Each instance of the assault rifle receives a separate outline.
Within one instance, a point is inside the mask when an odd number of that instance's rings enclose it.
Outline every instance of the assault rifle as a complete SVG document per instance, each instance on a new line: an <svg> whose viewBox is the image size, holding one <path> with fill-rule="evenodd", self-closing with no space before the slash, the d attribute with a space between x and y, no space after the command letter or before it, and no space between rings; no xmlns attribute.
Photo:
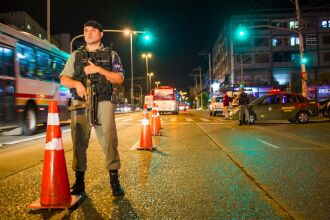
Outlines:
<svg viewBox="0 0 330 220"><path fill-rule="evenodd" d="M82 109L86 109L87 111L88 123L89 121L90 126L100 125L98 122L97 114L98 110L98 99L96 89L96 84L97 82L93 79L93 75L87 75L86 86L86 92L87 94L86 101L80 101L80 103L76 105L71 105L71 103L68 107L69 112L70 111Z"/></svg>

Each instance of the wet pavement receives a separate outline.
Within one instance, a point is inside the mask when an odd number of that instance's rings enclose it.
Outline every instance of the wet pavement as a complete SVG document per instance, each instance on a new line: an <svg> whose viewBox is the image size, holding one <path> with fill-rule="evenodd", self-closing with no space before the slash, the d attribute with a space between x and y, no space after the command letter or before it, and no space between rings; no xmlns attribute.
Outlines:
<svg viewBox="0 0 330 220"><path fill-rule="evenodd" d="M111 195L108 173L103 164L103 153L93 132L88 151L88 169L86 173L86 188L87 196L81 204L73 209L65 210L32 210L26 207L40 196L40 184L42 172L42 156L44 140L35 140L27 144L10 149L1 149L0 154L0 219L7 219L325 219L330 213L325 211L330 203L329 192L323 181L329 181L329 173L321 168L329 167L329 151L326 138L321 140L319 145L315 145L312 134L297 145L295 133L287 133L285 138L278 138L276 143L269 137L274 137L279 130L270 127L292 130L289 125L263 125L238 127L236 122L206 116L207 112L194 112L176 116L166 115L162 116L163 123L162 136L152 138L157 148L153 151L140 151L132 149L139 142L140 132L139 115L117 117L119 148L122 164L120 179L126 193L125 197L115 198ZM70 135L67 131L63 136L66 160L70 182L74 183L74 174L71 169L72 151ZM305 208L313 209L319 205L320 212L313 215ZM330 129L326 123L324 129ZM263 144L268 143L279 148ZM313 150L309 147L313 143Z"/></svg>

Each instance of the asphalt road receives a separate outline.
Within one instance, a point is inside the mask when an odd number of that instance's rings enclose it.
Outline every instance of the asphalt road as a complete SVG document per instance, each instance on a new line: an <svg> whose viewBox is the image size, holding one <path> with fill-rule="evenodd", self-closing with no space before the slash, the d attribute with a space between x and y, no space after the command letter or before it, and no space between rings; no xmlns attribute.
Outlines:
<svg viewBox="0 0 330 220"><path fill-rule="evenodd" d="M162 115L162 136L153 137L153 143L158 147L153 151L139 151L134 148L139 145L141 125L139 121L142 117L141 113L116 116L119 140L119 151L122 161L121 182L127 192L124 198L113 198L110 190L108 176L103 164L103 153L93 132L88 151L88 169L86 173L86 187L87 197L81 205L72 210L31 210L26 207L39 197L45 139L41 138L19 144L5 145L0 148L0 219L7 219L327 219L330 214L330 191L329 187L330 177L330 122L325 120L303 125L283 122L272 122L247 126L238 126L237 122L209 116L207 111L190 111L175 115ZM62 134L70 183L74 183L74 174L71 169L72 155L72 145L69 131Z"/></svg>

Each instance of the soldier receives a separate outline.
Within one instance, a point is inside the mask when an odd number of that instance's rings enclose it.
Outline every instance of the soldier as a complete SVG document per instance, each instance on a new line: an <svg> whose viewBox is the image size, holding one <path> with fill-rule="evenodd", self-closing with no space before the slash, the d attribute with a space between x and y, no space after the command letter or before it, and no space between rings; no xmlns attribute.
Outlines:
<svg viewBox="0 0 330 220"><path fill-rule="evenodd" d="M96 83L97 109L97 117L98 123L95 127L96 135L105 155L105 165L109 172L111 189L114 196L120 196L124 195L124 191L120 184L118 177L118 171L120 168L120 160L117 148L118 144L117 132L114 115L115 105L112 101L112 84L122 84L124 80L124 71L122 67L120 59L117 53L108 48L105 48L101 42L103 35L103 28L97 21L89 21L84 24L84 38L86 45L71 54L60 76L61 84L67 87L71 90L73 96L72 105L78 104L86 101L86 90L87 76L92 77ZM73 144L73 162L72 166L75 173L76 180L72 188L71 194L76 195L85 195L85 172L87 168L87 160L86 153L91 131L91 126L88 121L87 112L85 109L71 111L71 132Z"/></svg>

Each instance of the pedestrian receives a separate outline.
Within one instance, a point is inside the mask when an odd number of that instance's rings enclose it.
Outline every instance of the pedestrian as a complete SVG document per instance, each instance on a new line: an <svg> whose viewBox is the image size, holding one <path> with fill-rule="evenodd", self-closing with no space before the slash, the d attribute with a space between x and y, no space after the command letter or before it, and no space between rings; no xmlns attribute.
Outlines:
<svg viewBox="0 0 330 220"><path fill-rule="evenodd" d="M249 124L249 109L248 111L249 98L247 94L246 95L245 91L243 87L239 96L239 125L243 125L241 124L245 123ZM243 118L244 114L245 116L245 121Z"/></svg>
<svg viewBox="0 0 330 220"><path fill-rule="evenodd" d="M224 92L223 95L223 104L224 108L223 110L225 118L225 119L229 119L229 114L228 109L229 111L229 105L230 99L226 92Z"/></svg>
<svg viewBox="0 0 330 220"><path fill-rule="evenodd" d="M96 80L97 104L97 115L98 125L95 125L95 131L99 142L105 155L105 165L109 173L110 179L110 184L113 196L120 196L124 195L124 191L120 184L118 176L118 171L120 168L120 159L118 151L118 141L114 113L115 109L115 105L112 101L112 84L122 84L124 80L124 71L118 54L109 48L103 46L101 42L103 35L103 28L97 21L87 21L84 25L84 35L85 45L72 53L60 75L61 84L69 88L73 96L72 106L86 101L86 78L89 76ZM87 113L87 109L80 109L71 111L71 131L73 146L73 160L72 167L75 172L76 179L74 184L71 188L71 194L76 195L85 195L85 172L87 168L87 157L86 152L90 138L91 126L88 121Z"/></svg>

